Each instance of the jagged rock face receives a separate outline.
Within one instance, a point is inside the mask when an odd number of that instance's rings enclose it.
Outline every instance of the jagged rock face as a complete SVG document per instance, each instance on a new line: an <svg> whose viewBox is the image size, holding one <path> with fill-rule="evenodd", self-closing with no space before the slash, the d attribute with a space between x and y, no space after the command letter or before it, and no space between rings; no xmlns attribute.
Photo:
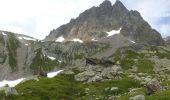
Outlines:
<svg viewBox="0 0 170 100"><path fill-rule="evenodd" d="M167 44L170 44L170 36L169 36L164 39Z"/></svg>
<svg viewBox="0 0 170 100"><path fill-rule="evenodd" d="M27 68L28 68L28 65L26 64L27 60L31 60L29 59L27 59L28 53L29 53L28 48L26 45L21 43L17 37L13 33L4 31L0 31L0 80L5 79L15 79L19 77L26 76L24 75L29 75L30 73Z"/></svg>
<svg viewBox="0 0 170 100"><path fill-rule="evenodd" d="M58 28L51 31L49 35L44 39L48 41L53 41L57 38L63 35L66 40L66 41L71 40L74 38L79 38L83 40L84 41L91 41L93 37L94 38L99 39L104 37L107 35L106 32L110 32L112 30L116 30L120 28L122 28L123 29L119 32L130 39L134 40L137 42L145 43L149 44L158 45L163 45L164 43L162 38L160 34L155 30L151 28L149 24L145 21L144 21L139 12L135 11L130 11L118 0L116 2L112 7L112 5L110 1L106 0L98 7L93 7L80 14L78 18L74 19L73 19L67 24L63 25Z"/></svg>

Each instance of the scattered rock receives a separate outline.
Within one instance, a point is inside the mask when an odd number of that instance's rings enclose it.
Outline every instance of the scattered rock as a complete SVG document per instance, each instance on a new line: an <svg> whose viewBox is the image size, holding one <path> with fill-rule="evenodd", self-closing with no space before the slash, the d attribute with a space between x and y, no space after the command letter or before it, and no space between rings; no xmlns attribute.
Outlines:
<svg viewBox="0 0 170 100"><path fill-rule="evenodd" d="M18 93L15 88L16 87L9 87L8 84L5 86L0 88L0 90L4 90L6 95L6 96L13 95L18 95Z"/></svg>
<svg viewBox="0 0 170 100"><path fill-rule="evenodd" d="M89 83L98 81L102 81L106 79L108 80L109 79L121 79L121 75L123 74L121 67L117 65L113 65L112 67L107 67L97 66L99 65L95 66L89 65L91 66L84 67L84 69L85 71L76 75L75 74L75 79L78 81L82 81L87 82Z"/></svg>
<svg viewBox="0 0 170 100"><path fill-rule="evenodd" d="M120 88L116 87L113 87L109 90L114 91L116 91Z"/></svg>
<svg viewBox="0 0 170 100"><path fill-rule="evenodd" d="M128 100L145 100L145 96L143 95L137 95L133 97L128 98L130 99Z"/></svg>
<svg viewBox="0 0 170 100"><path fill-rule="evenodd" d="M101 74L103 78L110 79L120 79L123 72L122 71L121 67L116 65L114 65L111 67L105 68L102 72Z"/></svg>
<svg viewBox="0 0 170 100"><path fill-rule="evenodd" d="M95 72L93 71L86 71L81 73L80 73L76 75L75 76L75 80L78 81L83 81L81 82L86 81L87 81L95 75Z"/></svg>
<svg viewBox="0 0 170 100"><path fill-rule="evenodd" d="M65 70L62 72L61 73L69 75L72 74L76 74L71 70Z"/></svg>
<svg viewBox="0 0 170 100"><path fill-rule="evenodd" d="M147 91L147 95L148 93L149 95L159 91L161 91L161 87L159 83L156 79L152 79L151 81L147 83L146 87Z"/></svg>
<svg viewBox="0 0 170 100"><path fill-rule="evenodd" d="M95 75L95 76L88 80L88 83L99 81L101 81L103 78L97 75Z"/></svg>

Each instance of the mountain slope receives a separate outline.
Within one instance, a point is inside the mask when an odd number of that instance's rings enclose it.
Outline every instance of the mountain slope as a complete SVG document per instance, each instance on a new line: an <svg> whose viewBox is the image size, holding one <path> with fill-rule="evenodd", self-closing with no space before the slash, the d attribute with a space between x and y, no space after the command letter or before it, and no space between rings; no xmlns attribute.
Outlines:
<svg viewBox="0 0 170 100"><path fill-rule="evenodd" d="M163 40L161 36L156 30L152 29L150 25L145 21L144 21L139 12L135 11L130 11L118 0L116 2L113 6L109 0L105 0L99 7L93 7L80 14L76 19L72 19L68 24L63 25L58 28L51 31L49 35L44 39L47 41L53 41L57 40L57 38L61 37L65 37L65 41L69 41L78 38L84 41L92 41L92 39L100 39L104 37L107 37L107 33L105 32L109 32L113 30L117 30L121 28L120 33L129 39L140 43L158 45L162 45L164 44Z"/></svg>

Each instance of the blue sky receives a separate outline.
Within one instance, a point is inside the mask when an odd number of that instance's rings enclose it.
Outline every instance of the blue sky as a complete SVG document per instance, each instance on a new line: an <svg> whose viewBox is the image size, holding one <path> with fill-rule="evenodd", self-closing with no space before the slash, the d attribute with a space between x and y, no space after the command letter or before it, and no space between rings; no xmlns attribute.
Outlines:
<svg viewBox="0 0 170 100"><path fill-rule="evenodd" d="M0 30L12 31L13 32L20 33L32 36L36 38L42 39L49 34L52 29L56 29L58 27L63 24L68 23L71 18L76 18L80 13L89 8L93 6L98 6L101 2L102 4L103 0L0 0L0 5L1 3L0 10L1 13L0 18ZM130 10L132 9L140 12L142 16L150 25L161 33L163 37L168 36L170 36L170 8L169 10L170 4L170 0L119 0L123 2L126 7ZM110 0L114 5L115 1L116 0Z"/></svg>

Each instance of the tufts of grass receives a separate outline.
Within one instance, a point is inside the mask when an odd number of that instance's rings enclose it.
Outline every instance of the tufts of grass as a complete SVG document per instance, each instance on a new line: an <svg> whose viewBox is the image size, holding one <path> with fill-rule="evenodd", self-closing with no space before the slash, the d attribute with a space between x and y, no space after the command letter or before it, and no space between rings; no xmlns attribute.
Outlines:
<svg viewBox="0 0 170 100"><path fill-rule="evenodd" d="M145 57L145 54L136 52L132 50L125 50L125 51L121 53L120 51L117 51L114 56L115 61L120 61L120 63L121 67L125 70L127 70L131 68L133 67L131 66L136 66L138 68L138 72L142 72L147 73L153 72L154 64L154 63Z"/></svg>
<svg viewBox="0 0 170 100"><path fill-rule="evenodd" d="M30 67L32 70L37 70L39 66L40 68L40 66L44 69L42 70L49 71L50 71L54 69L54 68L59 66L61 64L56 60L52 60L47 57L43 55L42 50L41 48L40 48L36 50L36 55L33 59L31 64Z"/></svg>
<svg viewBox="0 0 170 100"><path fill-rule="evenodd" d="M46 78L40 78L40 80L38 81L28 81L17 86L16 88L20 95L16 96L9 96L5 98L8 100L85 100L94 99L98 97L100 97L100 99L103 99L109 95L116 95L121 93L125 93L127 92L129 88L135 88L140 87L140 86L139 82L129 78L124 78L120 80L113 80L102 82L97 82L89 84L84 84L80 82L75 81L74 79L74 75L65 75L61 74L53 78L50 79ZM117 87L120 89L117 91L111 91L109 90L107 91L104 89L108 87L110 88L113 87ZM85 90L87 88L90 90Z"/></svg>

